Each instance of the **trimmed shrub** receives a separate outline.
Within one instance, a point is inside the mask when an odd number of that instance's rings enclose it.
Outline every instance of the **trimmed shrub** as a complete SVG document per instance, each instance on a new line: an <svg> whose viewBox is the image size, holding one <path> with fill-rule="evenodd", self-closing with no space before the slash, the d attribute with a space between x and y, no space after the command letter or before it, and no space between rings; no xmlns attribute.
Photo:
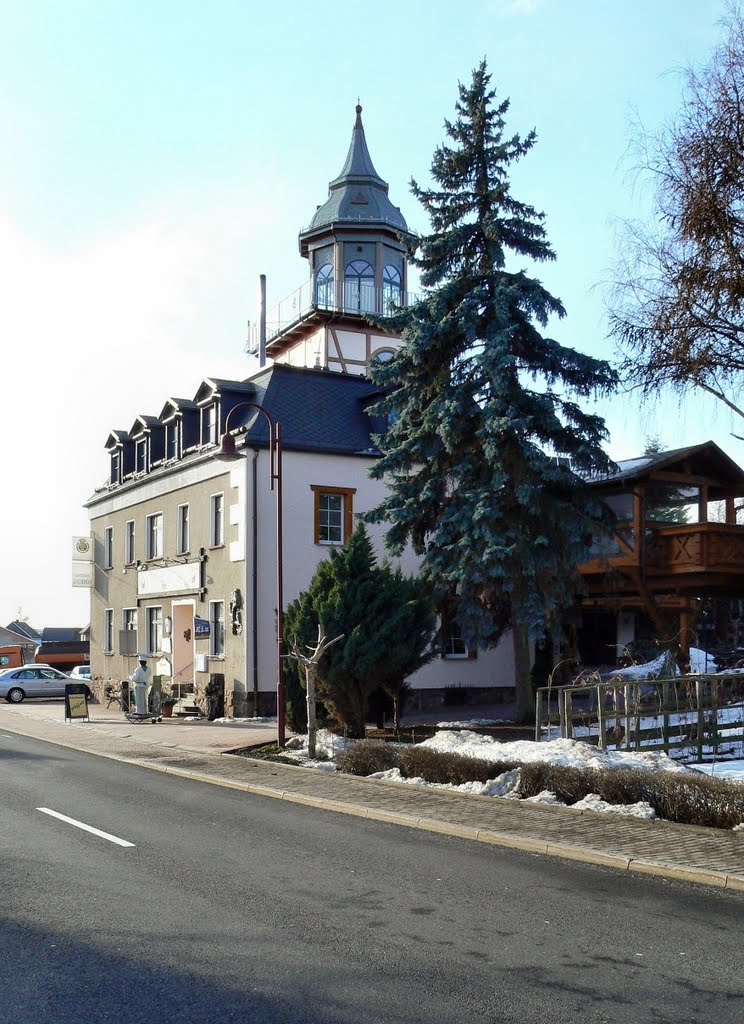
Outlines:
<svg viewBox="0 0 744 1024"><path fill-rule="evenodd" d="M359 776L366 776L379 772L385 771L398 766L399 756L399 749L393 745L381 741L369 740L360 740L348 744L345 749L336 755L336 765L339 771Z"/></svg>
<svg viewBox="0 0 744 1024"><path fill-rule="evenodd" d="M427 782L458 785L473 781L483 783L519 766L512 762L493 762L454 753L443 752L415 745L401 750L399 756L399 767L402 775L407 778L421 777Z"/></svg>
<svg viewBox="0 0 744 1024"><path fill-rule="evenodd" d="M717 779L702 775L662 771L650 772L638 769L615 769L603 770L562 767L541 763L523 765L518 795L525 798L546 790L554 792L558 798L569 804L574 803L590 793L596 793L601 799L614 804L631 804L641 801L649 803L659 817L672 822L730 829L744 821L744 786L725 779Z"/></svg>

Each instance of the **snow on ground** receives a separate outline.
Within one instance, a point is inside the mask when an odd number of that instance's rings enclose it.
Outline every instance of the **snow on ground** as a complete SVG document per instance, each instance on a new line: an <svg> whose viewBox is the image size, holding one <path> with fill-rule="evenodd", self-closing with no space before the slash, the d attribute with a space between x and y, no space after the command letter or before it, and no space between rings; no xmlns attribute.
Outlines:
<svg viewBox="0 0 744 1024"><path fill-rule="evenodd" d="M444 721L436 723L436 728L445 729L454 728L452 729L483 727L493 726L501 724L512 724L511 720L501 719L477 719L450 721Z"/></svg>
<svg viewBox="0 0 744 1024"><path fill-rule="evenodd" d="M744 783L744 760L733 760L724 762L697 764L694 765L695 770L719 778L727 778L739 782Z"/></svg>
<svg viewBox="0 0 744 1024"><path fill-rule="evenodd" d="M664 651L656 658L649 662L630 666L626 668L612 671L607 678L611 681L620 680L641 680L680 675L680 672L673 660L669 651ZM703 650L695 648L689 648L691 674L712 674L718 672L718 666L712 656Z"/></svg>
<svg viewBox="0 0 744 1024"><path fill-rule="evenodd" d="M647 820L655 819L656 815L654 810L648 802L643 801L628 805L616 805L608 803L600 798L597 794L592 793L571 805L575 809L614 814L619 816L640 818Z"/></svg>
<svg viewBox="0 0 744 1024"><path fill-rule="evenodd" d="M639 768L648 770L687 771L686 767L677 763L661 752L602 750L589 744L574 740L560 739L540 743L524 740L509 742L500 742L492 737L468 731L444 731L425 741L420 745L431 749L494 761L511 761L527 763L544 762L562 766L585 768Z"/></svg>

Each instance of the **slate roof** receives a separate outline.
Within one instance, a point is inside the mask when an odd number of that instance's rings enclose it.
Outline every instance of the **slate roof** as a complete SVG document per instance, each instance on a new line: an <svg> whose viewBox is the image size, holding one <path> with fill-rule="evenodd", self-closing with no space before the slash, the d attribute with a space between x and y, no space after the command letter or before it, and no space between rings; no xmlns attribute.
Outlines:
<svg viewBox="0 0 744 1024"><path fill-rule="evenodd" d="M374 226L384 225L397 232L408 233L407 224L399 209L393 205L388 196L388 184L376 173L367 146L361 116L362 106L356 105L356 119L346 160L339 175L329 183L329 198L316 212L308 228L300 234L300 239L336 222L346 222Z"/></svg>
<svg viewBox="0 0 744 1024"><path fill-rule="evenodd" d="M370 403L370 397L380 392L366 378L332 371L309 369L275 364L260 371L250 379L256 390L255 399L275 420L281 423L283 448L288 449L339 454L361 454L374 456L379 454L369 434L376 432L375 425L364 410ZM265 419L257 412L246 434L246 443L263 446L267 443L268 429Z"/></svg>
<svg viewBox="0 0 744 1024"><path fill-rule="evenodd" d="M41 640L42 644L53 643L63 643L76 642L80 640L81 627L45 627L42 632Z"/></svg>
<svg viewBox="0 0 744 1024"><path fill-rule="evenodd" d="M41 633L32 627L28 623L15 620L7 624L6 629L24 638L38 643L41 638Z"/></svg>

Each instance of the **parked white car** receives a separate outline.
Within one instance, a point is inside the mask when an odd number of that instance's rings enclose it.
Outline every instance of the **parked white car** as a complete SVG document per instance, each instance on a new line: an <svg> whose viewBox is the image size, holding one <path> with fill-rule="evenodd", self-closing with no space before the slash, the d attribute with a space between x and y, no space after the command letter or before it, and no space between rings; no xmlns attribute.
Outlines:
<svg viewBox="0 0 744 1024"><path fill-rule="evenodd" d="M19 703L28 698L47 698L64 696L66 684L82 681L49 666L41 664L29 664L24 666L8 669L0 673L0 698L4 697L9 703Z"/></svg>
<svg viewBox="0 0 744 1024"><path fill-rule="evenodd" d="M85 680L87 681L91 679L91 674L90 665L85 664L76 666L69 672L71 679Z"/></svg>

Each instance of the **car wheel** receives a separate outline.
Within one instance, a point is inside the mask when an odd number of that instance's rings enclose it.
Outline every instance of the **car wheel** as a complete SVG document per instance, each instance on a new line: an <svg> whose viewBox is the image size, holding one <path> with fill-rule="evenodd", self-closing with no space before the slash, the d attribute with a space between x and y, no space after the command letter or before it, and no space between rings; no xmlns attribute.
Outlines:
<svg viewBox="0 0 744 1024"><path fill-rule="evenodd" d="M6 698L7 701L13 703L19 703L23 701L25 697L24 691L20 688L14 687L8 691Z"/></svg>

